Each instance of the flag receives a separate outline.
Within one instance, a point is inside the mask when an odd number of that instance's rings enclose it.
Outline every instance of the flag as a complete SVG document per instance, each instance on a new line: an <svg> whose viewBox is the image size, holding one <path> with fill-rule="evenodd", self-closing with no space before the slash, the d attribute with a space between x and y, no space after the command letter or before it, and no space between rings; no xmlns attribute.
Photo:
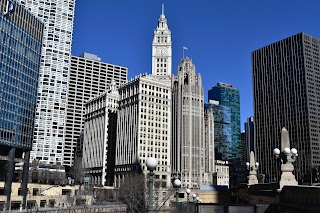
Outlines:
<svg viewBox="0 0 320 213"><path fill-rule="evenodd" d="M188 50L188 48L184 46L183 47L184 50Z"/></svg>

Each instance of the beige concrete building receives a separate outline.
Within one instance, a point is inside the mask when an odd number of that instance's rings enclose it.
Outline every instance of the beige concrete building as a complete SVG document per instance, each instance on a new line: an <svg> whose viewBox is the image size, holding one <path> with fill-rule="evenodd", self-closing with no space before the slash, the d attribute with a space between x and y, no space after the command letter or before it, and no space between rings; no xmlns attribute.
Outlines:
<svg viewBox="0 0 320 213"><path fill-rule="evenodd" d="M54 185L38 184L28 183L27 206L28 208L33 207L66 207L74 205L76 202L75 196L79 190L79 186L62 186ZM23 200L23 196L21 194L21 187L20 189L21 184L17 182L12 183L11 204L11 210L20 209ZM4 182L0 182L0 211L2 211L4 207L6 200L6 196L3 195L4 189Z"/></svg>

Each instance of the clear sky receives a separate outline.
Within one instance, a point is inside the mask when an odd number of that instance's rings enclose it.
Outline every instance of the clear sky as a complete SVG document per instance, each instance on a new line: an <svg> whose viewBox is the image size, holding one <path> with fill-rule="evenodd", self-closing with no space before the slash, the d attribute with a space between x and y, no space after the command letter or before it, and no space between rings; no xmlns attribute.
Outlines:
<svg viewBox="0 0 320 213"><path fill-rule="evenodd" d="M105 62L125 66L129 69L129 79L140 73L151 73L151 57L153 33L161 12L161 4L165 3L165 13L172 36L173 60L173 74L177 74L177 68L182 56L182 47L187 45L188 49L186 55L192 59L197 71L202 75L205 94L205 101L207 101L207 91L219 82L230 83L240 91L241 113L241 125L243 131L243 124L247 118L253 115L252 73L251 62L251 52L272 43L300 32L304 32L319 38L320 34L320 0L314 0L199 0L108 0L77 0L76 4L72 54L77 56L84 52L96 54Z"/></svg>

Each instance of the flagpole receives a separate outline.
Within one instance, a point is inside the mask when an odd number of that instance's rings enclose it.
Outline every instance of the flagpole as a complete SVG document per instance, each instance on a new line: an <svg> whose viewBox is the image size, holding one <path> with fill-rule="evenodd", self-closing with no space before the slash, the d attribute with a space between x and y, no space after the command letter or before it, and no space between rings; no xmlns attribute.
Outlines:
<svg viewBox="0 0 320 213"><path fill-rule="evenodd" d="M183 60L184 58L184 46L183 48Z"/></svg>
<svg viewBox="0 0 320 213"><path fill-rule="evenodd" d="M185 46L183 46L183 60L185 58L184 51L189 49Z"/></svg>

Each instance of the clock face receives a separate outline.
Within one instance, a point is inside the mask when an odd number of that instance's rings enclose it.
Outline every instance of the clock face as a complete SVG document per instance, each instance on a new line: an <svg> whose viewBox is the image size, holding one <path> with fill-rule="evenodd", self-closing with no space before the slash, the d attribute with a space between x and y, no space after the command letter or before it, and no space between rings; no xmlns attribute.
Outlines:
<svg viewBox="0 0 320 213"><path fill-rule="evenodd" d="M163 55L166 55L167 53L167 48L163 48Z"/></svg>
<svg viewBox="0 0 320 213"><path fill-rule="evenodd" d="M167 52L167 48L161 47L159 48L157 48L157 54L161 56L165 55Z"/></svg>

